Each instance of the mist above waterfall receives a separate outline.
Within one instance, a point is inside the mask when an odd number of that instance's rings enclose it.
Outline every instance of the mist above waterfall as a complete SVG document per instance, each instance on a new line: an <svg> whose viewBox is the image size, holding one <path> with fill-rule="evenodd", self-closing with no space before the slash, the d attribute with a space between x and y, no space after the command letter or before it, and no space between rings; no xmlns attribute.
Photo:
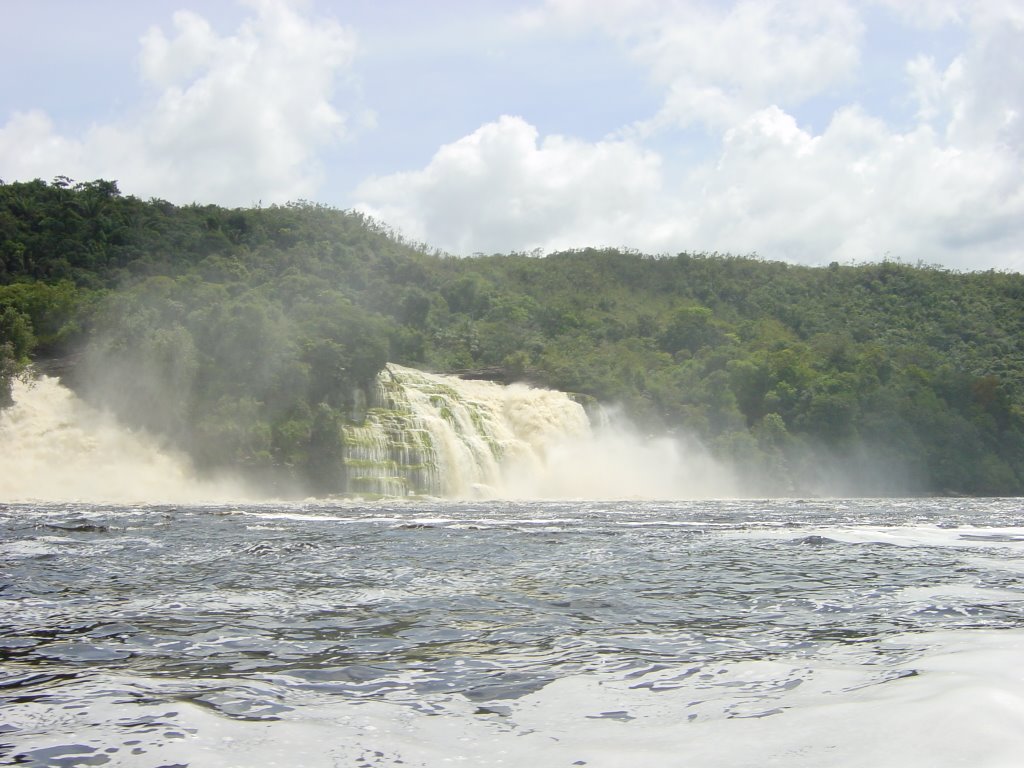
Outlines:
<svg viewBox="0 0 1024 768"><path fill-rule="evenodd" d="M0 412L0 443L4 451L0 472L0 501L161 502L227 501L252 498L238 482L199 480L188 459L165 449L157 440L143 432L129 430L109 415L85 404L54 378L44 376L32 381L16 381L13 389L14 405Z"/></svg>
<svg viewBox="0 0 1024 768"><path fill-rule="evenodd" d="M336 466L347 496L366 499L418 496L457 499L509 499L668 500L747 497L762 495L901 495L909 484L906 467L881 465L881 459L866 449L852 456L809 455L777 477L767 477L764 469L719 460L694 437L642 434L622 413L588 402L587 409L571 394L518 384L507 386L487 381L470 381L388 364L378 377L362 423L343 426L344 464ZM263 496L238 480L214 480L197 472L188 458L142 430L128 429L110 414L87 405L54 378L15 382L13 406L0 412L0 443L5 451L0 466L0 501L172 502L255 500ZM795 488L779 484L788 476L796 479Z"/></svg>
<svg viewBox="0 0 1024 768"><path fill-rule="evenodd" d="M545 452L543 465L539 466L511 461L505 473L500 495L518 499L698 499L733 497L739 495L739 485L734 470L714 458L698 441L662 436L644 436L623 418L593 428L585 435L567 436L550 444Z"/></svg>
<svg viewBox="0 0 1024 768"><path fill-rule="evenodd" d="M583 406L566 393L521 385L503 386L489 381L469 381L390 365L380 374L364 426L347 429L346 440L350 491L382 495L428 494L452 498L584 499L669 499L737 496L736 474L709 455L696 441L642 436L620 415L589 418Z"/></svg>
<svg viewBox="0 0 1024 768"><path fill-rule="evenodd" d="M458 498L552 499L703 498L735 495L735 476L695 442L639 435L621 416L603 414L593 426L583 406L565 393L520 385L505 386L485 381L468 381L390 365L382 372L364 425L346 427L348 485L350 494L396 497L418 495ZM142 430L130 430L109 414L85 404L53 377L15 382L13 406L0 412L0 443L5 447L0 476L0 498L4 501L72 501L126 503L252 500L256 496L239 482L200 478L189 460Z"/></svg>

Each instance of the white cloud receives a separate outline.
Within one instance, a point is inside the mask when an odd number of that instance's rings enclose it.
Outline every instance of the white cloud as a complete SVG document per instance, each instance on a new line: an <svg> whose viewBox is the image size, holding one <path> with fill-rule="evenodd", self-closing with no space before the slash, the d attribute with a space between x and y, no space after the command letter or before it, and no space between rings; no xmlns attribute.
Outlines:
<svg viewBox="0 0 1024 768"><path fill-rule="evenodd" d="M643 132L699 123L722 129L756 110L769 106L799 103L851 78L859 61L859 42L864 28L855 10L846 2L809 3L804 0L743 0L729 4L682 0L608 0L598 5L574 0L547 0L545 6L526 17L529 24L599 29L625 47L648 68L654 81L665 89L664 105L657 115L639 125Z"/></svg>
<svg viewBox="0 0 1024 768"><path fill-rule="evenodd" d="M347 116L332 104L337 79L348 70L357 47L353 34L333 21L311 20L300 16L288 3L277 0L253 2L254 12L233 35L219 36L201 16L185 11L174 14L174 31L169 37L161 28L150 29L141 40L140 69L153 98L138 115L118 122L96 125L83 136L61 137L49 117L39 112L19 113L0 129L0 156L4 157L6 178L51 177L62 173L82 180L100 177L119 179L124 190L186 202L197 200L236 205L287 200L314 194L322 173L316 162L316 151L345 136Z"/></svg>
<svg viewBox="0 0 1024 768"><path fill-rule="evenodd" d="M719 3L696 0L552 0L522 16L518 34L533 42L577 34L589 44L617 47L645 66L650 84L660 90L659 106L600 142L535 128L550 123L550 114L500 118L471 131L461 127L434 155L404 172L367 178L354 192L359 206L416 239L458 253L623 245L654 252L685 250L731 251L811 263L891 257L968 268L1000 266L1024 270L1024 6L1017 0L878 0L820 3L778 0ZM0 127L0 173L6 179L65 174L81 179L114 178L135 194L243 205L315 196L324 173L317 162L324 149L351 133L352 118L337 105L337 95L357 50L353 34L333 21L308 18L283 0L262 0L233 34L221 34L199 14L179 12L168 29L153 28L141 40L139 65L151 98L128 119L98 124L80 135L67 135L43 111L20 111ZM861 65L871 40L897 38L901 23L917 28L913 41L927 40L928 30L944 26L943 41L966 39L956 56L907 48L904 71L894 70L888 84L905 92L885 95L917 106L917 117L899 125L886 121L877 97L869 108L856 104L858 84L875 71ZM806 103L839 104L809 127L797 117ZM893 24L878 34L864 35L866 24ZM439 99L431 121L442 121L447 105ZM703 156L695 159L693 135L701 134ZM381 90L377 99L400 98Z"/></svg>
<svg viewBox="0 0 1024 768"><path fill-rule="evenodd" d="M755 115L726 135L717 165L699 171L692 180L704 188L698 219L701 225L691 234L697 242L716 241L716 248L742 252L754 250L768 256L806 263L891 258L936 262L967 269L993 263L1016 268L1024 266L1019 246L1024 202L1020 194L1022 174L1005 150L990 145L968 149L949 146L926 125L905 133L893 133L883 122L853 107L838 112L822 135L814 136L798 128L793 118L775 107Z"/></svg>
<svg viewBox="0 0 1024 768"><path fill-rule="evenodd" d="M520 118L504 117L439 150L425 169L369 180L359 189L364 210L398 227L408 236L459 253L623 245L650 251L707 250L750 253L804 263L875 260L886 257L971 268L993 263L1021 269L1020 241L1024 211L1020 168L999 148L954 149L926 125L900 135L856 107L841 110L819 136L801 129L790 114L770 106L725 133L718 158L669 184L658 156L629 141L588 143L556 136L540 139L537 129Z"/></svg>
<svg viewBox="0 0 1024 768"><path fill-rule="evenodd" d="M173 23L179 34L174 40L169 40L162 29L155 27L150 28L140 41L142 48L140 59L141 69L146 80L155 85L166 88L178 85L182 81L189 79L214 62L220 49L223 56L238 56L239 39L230 39L223 45L207 21L194 13L182 9L174 14Z"/></svg>
<svg viewBox="0 0 1024 768"><path fill-rule="evenodd" d="M640 230L637 210L650 211L643 221L655 220L663 198L658 156L627 141L585 142L555 135L540 140L537 129L521 118L505 116L440 149L424 169L366 180L358 189L359 207L402 230L408 236L457 253L527 250L599 244L622 245L651 238Z"/></svg>
<svg viewBox="0 0 1024 768"><path fill-rule="evenodd" d="M58 136L50 116L39 110L15 113L8 122L0 128L0 155L4 160L5 180L29 179L35 176L54 176L66 173L66 169L79 162L81 151L77 142Z"/></svg>
<svg viewBox="0 0 1024 768"><path fill-rule="evenodd" d="M908 97L919 100L918 124L897 128L853 103L838 109L820 133L801 126L783 102L804 98L851 74L861 22L838 3L820 12L798 3L740 4L725 10L658 2L660 23L652 24L646 0L603 3L591 23L636 47L665 87L665 107L647 125L659 130L623 132L629 138L589 143L562 136L543 136L522 118L504 118L442 148L424 169L369 180L358 191L364 207L415 237L456 252L524 250L623 244L651 251L709 250L749 253L807 263L895 258L969 269L996 266L1024 270L1024 165L1021 160L1024 99L1024 25L1019 5L990 3L959 10L970 25L970 42L946 69L908 50ZM680 168L670 164L672 126L686 123L685 113L697 115L712 129L713 153L696 167ZM592 6L571 0L553 0L528 23L582 23ZM949 5L929 3L930 23L956 21ZM739 63L744 46L753 52L753 66ZM771 51L789 51L775 62ZM648 145L657 138L660 154ZM678 14L696 8L692 17Z"/></svg>
<svg viewBox="0 0 1024 768"><path fill-rule="evenodd" d="M985 6L971 19L972 34L968 49L953 62L943 75L938 95L939 117L948 117L947 135L950 143L958 145L1001 144L1024 151L1024 7L1018 3L1005 5L1003 14L995 12L997 3Z"/></svg>

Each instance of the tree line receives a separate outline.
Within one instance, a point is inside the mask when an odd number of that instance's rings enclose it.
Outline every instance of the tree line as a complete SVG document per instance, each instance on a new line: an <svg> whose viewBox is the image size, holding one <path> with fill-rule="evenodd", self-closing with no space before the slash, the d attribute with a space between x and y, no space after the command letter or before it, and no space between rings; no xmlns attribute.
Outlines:
<svg viewBox="0 0 1024 768"><path fill-rule="evenodd" d="M123 195L113 182L60 179L0 184L0 401L25 362L61 361L66 380L85 397L176 444L206 468L234 468L322 493L344 489L340 424L360 417L360 396L387 360L439 372L464 371L584 394L622 407L645 432L696 435L716 454L741 466L769 493L802 493L822 486L827 465L859 479L856 492L1024 494L1024 276L997 271L958 273L932 266L888 262L807 268L745 256L697 253L654 256L625 250L579 249L539 256L514 253L455 258L411 242L359 213L308 203L239 209L197 204L184 206Z"/></svg>

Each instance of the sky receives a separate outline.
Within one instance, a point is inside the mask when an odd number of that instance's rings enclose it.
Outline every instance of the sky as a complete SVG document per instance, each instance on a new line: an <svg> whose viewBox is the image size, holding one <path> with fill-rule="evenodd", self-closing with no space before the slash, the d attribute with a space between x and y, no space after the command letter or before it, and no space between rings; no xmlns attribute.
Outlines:
<svg viewBox="0 0 1024 768"><path fill-rule="evenodd" d="M692 0L151 0L141 3L122 0L0 0L0 180L115 179L124 195L245 207L305 200L367 212L410 240L455 254L537 252L586 247L625 247L649 253L719 252L812 265L891 260L960 270L1024 270L1024 0L767 0L723 2Z"/></svg>

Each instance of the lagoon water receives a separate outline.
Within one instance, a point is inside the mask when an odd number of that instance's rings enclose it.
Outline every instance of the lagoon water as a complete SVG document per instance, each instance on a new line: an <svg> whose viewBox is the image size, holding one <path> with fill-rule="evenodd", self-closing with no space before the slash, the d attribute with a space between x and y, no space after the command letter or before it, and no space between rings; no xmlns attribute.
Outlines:
<svg viewBox="0 0 1024 768"><path fill-rule="evenodd" d="M864 500L640 502L372 502L173 506L24 503L0 505L0 763L36 766L307 766L676 766L682 767L825 766L1012 768L1024 761L1024 502L1019 500Z"/></svg>

